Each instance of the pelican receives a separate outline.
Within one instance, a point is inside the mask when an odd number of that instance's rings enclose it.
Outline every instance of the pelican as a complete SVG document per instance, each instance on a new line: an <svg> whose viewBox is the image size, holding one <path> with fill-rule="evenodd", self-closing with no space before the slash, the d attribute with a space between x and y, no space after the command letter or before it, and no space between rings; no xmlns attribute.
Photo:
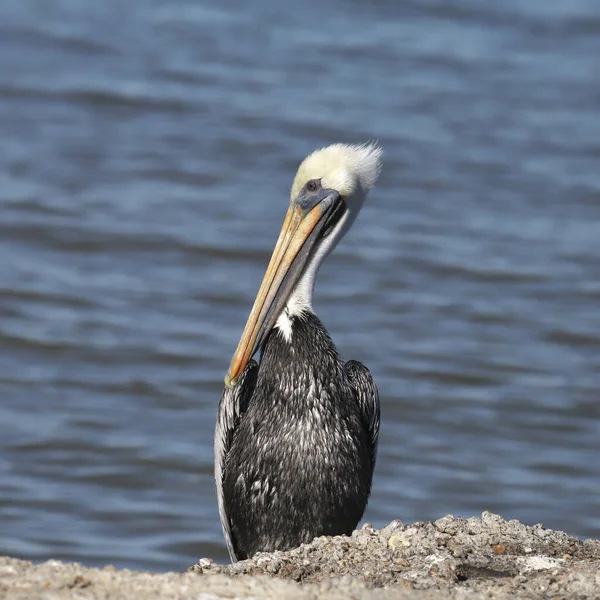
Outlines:
<svg viewBox="0 0 600 600"><path fill-rule="evenodd" d="M225 379L225 388L219 403L215 435L215 476L220 519L232 563L250 557L260 551L288 550L322 535L349 535L361 519L369 497L376 458L380 417L378 392L369 370L358 361L343 362L325 327L313 311L313 291L318 268L352 224L379 174L381 150L376 144L356 145L336 144L314 152L301 163L291 189L289 209L267 270ZM260 350L260 362L252 357Z"/></svg>

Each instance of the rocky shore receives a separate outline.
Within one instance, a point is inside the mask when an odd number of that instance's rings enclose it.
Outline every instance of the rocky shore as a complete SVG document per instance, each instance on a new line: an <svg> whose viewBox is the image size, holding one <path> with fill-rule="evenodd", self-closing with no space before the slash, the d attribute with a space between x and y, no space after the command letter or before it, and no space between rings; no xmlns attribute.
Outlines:
<svg viewBox="0 0 600 600"><path fill-rule="evenodd" d="M51 560L39 565L8 557L0 558L0 598L21 599L138 599L217 600L221 598L310 599L458 599L583 599L596 600L600 598L600 541L581 540L562 532L546 529L541 525L527 526L517 521L507 521L496 515L485 512L481 518L464 519L447 516L435 522L404 525L397 520L378 531L366 525L349 537L321 538L288 552L263 553L234 565L216 565L210 559L202 558L185 573L156 574L117 570L112 567L91 570L76 563L66 564Z"/></svg>

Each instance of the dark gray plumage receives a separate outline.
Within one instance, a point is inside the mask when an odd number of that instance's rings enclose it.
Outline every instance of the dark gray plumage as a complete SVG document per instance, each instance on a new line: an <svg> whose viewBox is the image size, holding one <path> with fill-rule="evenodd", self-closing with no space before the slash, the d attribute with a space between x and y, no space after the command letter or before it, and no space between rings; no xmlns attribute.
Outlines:
<svg viewBox="0 0 600 600"><path fill-rule="evenodd" d="M290 317L292 332L289 342L278 328L274 328L263 346L260 364L253 360L248 363L236 387L225 389L219 405L215 441L215 468L220 516L232 561L248 558L259 551L286 550L311 541L315 536L350 534L361 519L369 496L376 456L380 411L377 389L367 368L357 361L342 362L332 341L318 317L309 311Z"/></svg>

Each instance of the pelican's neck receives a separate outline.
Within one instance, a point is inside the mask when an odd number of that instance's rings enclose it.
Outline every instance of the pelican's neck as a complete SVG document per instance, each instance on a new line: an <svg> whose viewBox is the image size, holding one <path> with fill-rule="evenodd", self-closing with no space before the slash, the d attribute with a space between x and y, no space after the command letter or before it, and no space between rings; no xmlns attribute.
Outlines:
<svg viewBox="0 0 600 600"><path fill-rule="evenodd" d="M319 265L314 260L304 272L290 296L282 312L277 319L275 326L280 332L286 341L291 343L292 335L292 318L306 312L313 313L313 299L315 280Z"/></svg>
<svg viewBox="0 0 600 600"><path fill-rule="evenodd" d="M352 211L347 210L329 235L324 238L317 247L312 258L305 268L293 291L290 295L284 309L276 320L275 328L279 330L288 344L292 339L292 320L294 316L299 316L303 313L314 313L313 306L313 298L315 282L318 271L325 259L329 255L352 224L365 197L361 196L356 203L359 208Z"/></svg>

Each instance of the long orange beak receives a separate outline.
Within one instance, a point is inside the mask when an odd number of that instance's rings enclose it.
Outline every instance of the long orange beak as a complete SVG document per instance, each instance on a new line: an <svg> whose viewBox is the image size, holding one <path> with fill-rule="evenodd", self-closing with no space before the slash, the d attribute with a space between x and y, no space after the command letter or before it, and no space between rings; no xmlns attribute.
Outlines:
<svg viewBox="0 0 600 600"><path fill-rule="evenodd" d="M294 289L310 257L310 253L319 236L326 218L341 201L339 194L333 190L323 190L318 202L310 209L303 208L300 202L292 202L286 216L276 245L247 322L225 378L225 385L229 388L233 387L249 361L266 339Z"/></svg>

